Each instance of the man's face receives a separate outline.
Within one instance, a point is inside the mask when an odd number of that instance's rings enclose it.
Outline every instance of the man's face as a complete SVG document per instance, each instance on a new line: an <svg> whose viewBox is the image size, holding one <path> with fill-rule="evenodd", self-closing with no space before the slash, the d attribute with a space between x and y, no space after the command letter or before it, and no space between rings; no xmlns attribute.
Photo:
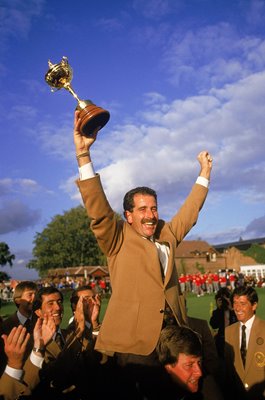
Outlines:
<svg viewBox="0 0 265 400"><path fill-rule="evenodd" d="M62 321L64 308L63 309L63 304L62 299L60 293L53 293L46 295L42 295L42 305L40 309L36 310L36 312L37 316L43 318L45 314L52 317L54 320L56 327L59 327Z"/></svg>
<svg viewBox="0 0 265 400"><path fill-rule="evenodd" d="M244 324L245 323L254 315L255 311L257 308L257 303L251 304L247 297L248 296L242 295L244 296L236 296L235 294L233 301L233 307L238 320Z"/></svg>
<svg viewBox="0 0 265 400"><path fill-rule="evenodd" d="M152 195L134 194L134 207L132 212L128 211L125 212L125 215L128 222L135 230L137 232L142 236L149 238L153 236L155 232L157 226L158 218L157 204L155 199Z"/></svg>
<svg viewBox="0 0 265 400"><path fill-rule="evenodd" d="M187 390L193 393L198 391L199 380L202 375L201 364L201 357L191 355L187 355L183 353L179 353L179 358L177 363L173 365L170 364L166 365L166 369L170 374L174 381L175 381Z"/></svg>
<svg viewBox="0 0 265 400"><path fill-rule="evenodd" d="M36 290L30 289L25 289L22 294L22 296L18 299L16 300L19 305L19 309L22 314L26 316L28 316L31 314L33 301L35 296Z"/></svg>

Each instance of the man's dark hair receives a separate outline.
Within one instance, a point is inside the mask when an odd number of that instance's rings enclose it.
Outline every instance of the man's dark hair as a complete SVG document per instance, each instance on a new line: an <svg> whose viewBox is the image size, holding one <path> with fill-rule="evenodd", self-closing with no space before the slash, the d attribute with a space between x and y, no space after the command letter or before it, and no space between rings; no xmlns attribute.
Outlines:
<svg viewBox="0 0 265 400"><path fill-rule="evenodd" d="M78 293L85 290L93 290L92 286L88 285L84 285L79 287L74 290L73 291L71 295L70 300L72 311L75 311L76 305L78 301L79 298Z"/></svg>
<svg viewBox="0 0 265 400"><path fill-rule="evenodd" d="M248 300L252 305L256 303L258 303L258 295L256 291L253 287L249 286L240 286L236 288L235 288L232 294L232 304L235 296L246 296Z"/></svg>
<svg viewBox="0 0 265 400"><path fill-rule="evenodd" d="M38 290L36 293L33 304L33 311L35 311L42 308L43 296L48 295L55 293L59 293L61 297L62 302L63 300L63 296L62 292L58 289L52 286L47 286L49 287L44 287Z"/></svg>
<svg viewBox="0 0 265 400"><path fill-rule="evenodd" d="M17 303L17 300L20 299L23 294L25 290L30 290L37 291L38 287L36 283L32 281L20 281L16 286L14 290L13 297L14 302L17 308L19 307L19 303Z"/></svg>
<svg viewBox="0 0 265 400"><path fill-rule="evenodd" d="M132 212L135 205L134 202L134 197L136 194L149 195L154 197L157 203L157 194L153 189L143 186L145 187L137 187L133 189L132 189L125 194L123 201L123 207L124 211L128 211Z"/></svg>
<svg viewBox="0 0 265 400"><path fill-rule="evenodd" d="M160 361L162 365L173 364L178 363L179 354L183 353L186 355L190 355L198 357L202 357L202 343L201 336L196 332L189 328L185 326L181 326L169 325L162 329L156 350Z"/></svg>

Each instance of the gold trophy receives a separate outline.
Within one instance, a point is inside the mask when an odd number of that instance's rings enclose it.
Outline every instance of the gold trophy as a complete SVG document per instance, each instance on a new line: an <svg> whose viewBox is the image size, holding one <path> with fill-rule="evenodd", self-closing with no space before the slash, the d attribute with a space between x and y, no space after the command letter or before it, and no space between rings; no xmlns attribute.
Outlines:
<svg viewBox="0 0 265 400"><path fill-rule="evenodd" d="M53 92L62 88L68 90L78 102L76 109L80 110L81 126L81 132L86 136L90 136L94 131L102 128L109 120L110 116L109 112L97 106L90 100L80 100L79 98L71 86L71 82L73 77L73 71L70 65L69 65L67 57L63 57L61 62L57 64L52 64L50 60L48 61L49 69L45 76L45 79L49 86L51 86L51 91Z"/></svg>

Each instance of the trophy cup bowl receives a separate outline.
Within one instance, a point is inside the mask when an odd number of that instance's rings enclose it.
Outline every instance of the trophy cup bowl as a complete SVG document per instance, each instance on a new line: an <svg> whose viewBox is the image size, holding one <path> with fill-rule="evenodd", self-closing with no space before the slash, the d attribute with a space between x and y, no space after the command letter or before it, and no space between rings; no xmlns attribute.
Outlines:
<svg viewBox="0 0 265 400"><path fill-rule="evenodd" d="M99 130L106 125L109 120L110 116L109 112L96 105L90 100L80 100L79 98L71 86L71 82L73 77L73 71L70 65L69 65L67 57L63 57L61 62L57 64L52 64L50 60L48 61L49 69L45 76L45 80L51 88L51 91L55 91L63 88L70 92L77 101L78 103L76 109L80 110L81 125L80 127L82 134L86 136L90 136L95 130Z"/></svg>

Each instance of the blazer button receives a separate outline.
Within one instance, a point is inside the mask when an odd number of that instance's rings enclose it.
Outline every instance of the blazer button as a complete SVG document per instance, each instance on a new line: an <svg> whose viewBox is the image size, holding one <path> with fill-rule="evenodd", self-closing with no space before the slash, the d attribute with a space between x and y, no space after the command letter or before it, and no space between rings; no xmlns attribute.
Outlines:
<svg viewBox="0 0 265 400"><path fill-rule="evenodd" d="M166 311L164 309L159 309L161 310L158 312L163 313Z"/></svg>

